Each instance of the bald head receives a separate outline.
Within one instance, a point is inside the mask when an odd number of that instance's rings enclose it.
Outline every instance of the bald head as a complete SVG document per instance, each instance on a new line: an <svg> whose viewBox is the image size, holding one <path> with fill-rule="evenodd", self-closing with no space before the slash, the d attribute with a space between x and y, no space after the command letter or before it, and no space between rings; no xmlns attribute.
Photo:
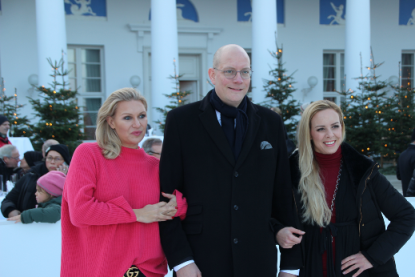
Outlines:
<svg viewBox="0 0 415 277"><path fill-rule="evenodd" d="M43 157L45 157L45 153L47 149L48 148L52 145L55 145L60 143L56 140L52 139L47 139L49 140L46 140L42 146L42 151Z"/></svg>
<svg viewBox="0 0 415 277"><path fill-rule="evenodd" d="M219 68L221 63L222 62L224 57L225 57L231 52L240 52L242 53L250 60L248 55L245 50L241 46L234 44L230 44L220 47L215 53L213 59L213 67L215 68Z"/></svg>
<svg viewBox="0 0 415 277"><path fill-rule="evenodd" d="M230 44L222 47L217 50L214 56L213 67L208 70L210 81L215 87L216 95L226 104L233 107L238 107L248 91L250 84L250 60L248 55L242 47L234 44ZM244 77L242 77L242 71Z"/></svg>

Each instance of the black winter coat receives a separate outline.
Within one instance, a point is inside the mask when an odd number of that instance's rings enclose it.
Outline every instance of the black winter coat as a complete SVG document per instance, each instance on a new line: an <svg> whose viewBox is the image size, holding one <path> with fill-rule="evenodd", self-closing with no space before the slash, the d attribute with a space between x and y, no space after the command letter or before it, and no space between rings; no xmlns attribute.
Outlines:
<svg viewBox="0 0 415 277"><path fill-rule="evenodd" d="M359 153L347 143L341 144L342 150L343 167L342 176L347 173L352 185L357 193L356 198L357 209L359 213L357 225L359 229L360 245L360 250L363 254L374 267L366 271L366 276L377 277L393 277L397 276L395 261L393 257L399 250L411 237L415 229L415 209L389 182L378 170L379 165ZM298 164L298 152L296 151L290 158L290 162L293 185L296 202L300 204L300 196L298 192L298 186L300 178L300 174ZM385 224L382 216L382 212L390 222L386 231Z"/></svg>
<svg viewBox="0 0 415 277"><path fill-rule="evenodd" d="M294 226L295 220L286 145L283 124L279 115L272 111L248 102L247 112L248 118L248 126L240 154L236 162L230 146L217 119L215 111L209 101L210 93L202 100L173 110L167 114L163 152L160 163L160 175L161 191L171 193L176 189L182 192L188 203L187 218L181 222L179 218L160 223L160 234L162 246L170 267L174 267L192 257L204 277L249 277L253 276L276 277L277 268L276 233L285 226ZM282 254L281 269L299 269L301 265L301 252L298 246L286 251ZM262 142L271 144L269 149L261 149Z"/></svg>
<svg viewBox="0 0 415 277"><path fill-rule="evenodd" d="M0 175L2 175L3 184L0 183L0 190L7 191L7 189L6 182L10 180L11 180L11 176L12 176L14 172L13 173L14 168L10 168L6 167L6 165L2 159L0 159Z"/></svg>
<svg viewBox="0 0 415 277"><path fill-rule="evenodd" d="M45 174L49 172L44 162L38 164L31 168L29 172L25 175L17 182L15 186L7 195L1 204L1 211L4 217L7 218L9 213L14 210L18 210L22 212L26 210L35 208L37 203L35 195L36 189L36 184L38 179Z"/></svg>
<svg viewBox="0 0 415 277"><path fill-rule="evenodd" d="M402 152L398 159L397 172L397 176L398 180L402 180L402 189L404 196L407 196L407 192L409 183L411 179L413 172L415 169L415 146L414 144L410 144L406 150Z"/></svg>
<svg viewBox="0 0 415 277"><path fill-rule="evenodd" d="M409 183L407 193L407 197L415 197L415 170L414 168L413 174Z"/></svg>

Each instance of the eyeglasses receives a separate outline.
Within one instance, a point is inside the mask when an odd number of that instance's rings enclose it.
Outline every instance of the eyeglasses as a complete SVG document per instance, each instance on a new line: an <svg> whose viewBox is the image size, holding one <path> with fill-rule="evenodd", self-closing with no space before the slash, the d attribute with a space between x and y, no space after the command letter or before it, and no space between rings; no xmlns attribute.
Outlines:
<svg viewBox="0 0 415 277"><path fill-rule="evenodd" d="M64 160L63 159L59 157L53 157L49 156L45 159L49 162L53 162L52 161L56 162L60 162Z"/></svg>
<svg viewBox="0 0 415 277"><path fill-rule="evenodd" d="M242 69L241 71L237 71L234 69L230 69L220 70L216 68L214 68L214 69L219 71L223 73L226 79L231 79L235 78L238 72L239 72L242 79L250 79L251 76L253 71L250 69Z"/></svg>
<svg viewBox="0 0 415 277"><path fill-rule="evenodd" d="M20 159L18 155L18 157L15 157L5 156L11 159L13 159L17 161L21 160Z"/></svg>
<svg viewBox="0 0 415 277"><path fill-rule="evenodd" d="M149 151L148 154L151 155L156 155L154 154L158 155L161 155L161 153L153 152L154 151Z"/></svg>

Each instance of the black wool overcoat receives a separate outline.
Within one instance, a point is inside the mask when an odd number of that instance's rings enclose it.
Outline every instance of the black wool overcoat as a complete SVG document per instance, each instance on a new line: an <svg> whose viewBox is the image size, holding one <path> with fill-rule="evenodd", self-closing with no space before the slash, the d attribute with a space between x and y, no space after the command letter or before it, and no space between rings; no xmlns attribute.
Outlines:
<svg viewBox="0 0 415 277"><path fill-rule="evenodd" d="M160 163L160 175L161 191L171 193L176 189L182 192L188 203L187 219L181 221L177 217L173 220L160 223L160 233L162 245L170 267L178 265L190 258L194 260L204 277L256 276L267 277L276 277L277 267L276 233L285 226L295 226L293 196L290 184L290 174L282 120L275 112L253 104L249 101L247 109L248 127L239 158L235 161L231 148L219 123L215 111L209 102L211 91L203 100L172 110L167 116L162 155ZM298 246L290 250L283 250L281 268L286 269L298 269L301 265L301 252ZM271 147L261 150L262 142L269 143Z"/></svg>

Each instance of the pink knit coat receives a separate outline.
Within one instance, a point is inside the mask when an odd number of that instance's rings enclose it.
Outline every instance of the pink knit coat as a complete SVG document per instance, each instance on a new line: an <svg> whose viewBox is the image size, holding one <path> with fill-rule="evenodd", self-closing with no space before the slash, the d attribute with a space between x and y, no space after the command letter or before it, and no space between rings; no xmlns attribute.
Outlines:
<svg viewBox="0 0 415 277"><path fill-rule="evenodd" d="M117 276L122 277L131 265L135 265L148 277L163 277L167 272L167 263L161 247L158 223L145 224L137 222L133 209L139 209L149 204L159 203L160 194L159 183L159 161L155 158L148 155L141 149L133 149L122 147L121 154L114 160L105 159L97 143L84 143L77 148L73 157L65 184L62 201L62 215L61 219L62 231L61 277L88 277ZM185 204L178 195L178 216L183 212Z"/></svg>

